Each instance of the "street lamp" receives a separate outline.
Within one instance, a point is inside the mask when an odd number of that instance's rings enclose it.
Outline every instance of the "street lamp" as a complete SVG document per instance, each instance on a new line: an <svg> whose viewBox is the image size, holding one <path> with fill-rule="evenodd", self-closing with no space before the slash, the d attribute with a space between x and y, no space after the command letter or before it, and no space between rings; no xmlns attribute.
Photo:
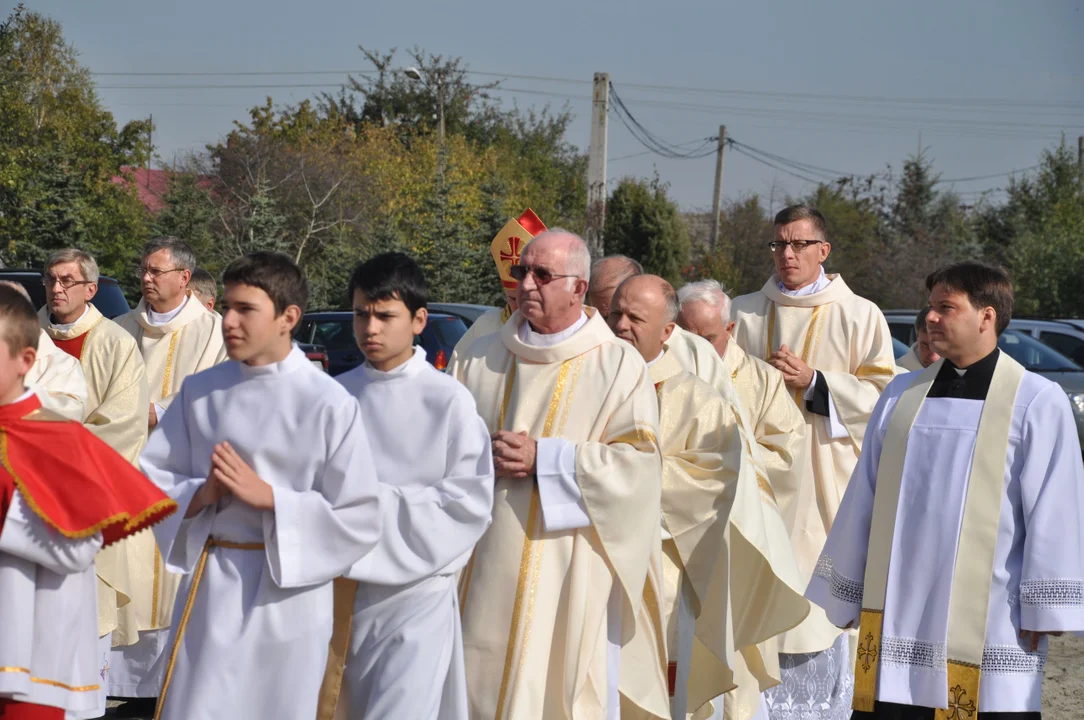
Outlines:
<svg viewBox="0 0 1084 720"><path fill-rule="evenodd" d="M438 105L438 173L439 181L443 186L444 157L445 143L444 98L444 85L443 72L439 69L435 71L436 81L436 89ZM422 81L429 85L421 71L417 67L411 66L403 71L406 76L413 81Z"/></svg>

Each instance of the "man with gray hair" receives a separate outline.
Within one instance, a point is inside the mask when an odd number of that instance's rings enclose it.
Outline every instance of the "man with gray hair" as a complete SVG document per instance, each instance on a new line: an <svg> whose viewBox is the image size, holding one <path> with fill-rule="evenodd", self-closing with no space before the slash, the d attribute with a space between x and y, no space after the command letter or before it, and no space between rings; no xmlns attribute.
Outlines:
<svg viewBox="0 0 1084 720"><path fill-rule="evenodd" d="M642 275L644 271L642 265L635 260L623 255L610 255L596 261L591 269L591 276L588 294L588 304L597 309L605 320L609 314L613 296L618 286L630 277Z"/></svg>
<svg viewBox="0 0 1084 720"><path fill-rule="evenodd" d="M639 630L652 609L644 594L659 597L660 534L659 521L661 487L657 400L647 367L633 346L617 340L598 311L583 304L590 276L590 256L582 239L569 232L547 231L533 238L509 272L518 283L517 313L497 332L479 338L448 370L469 389L492 435L492 451L497 480L492 522L462 573L460 593L471 718L540 717L544 706L552 716L617 718L629 707L660 718L668 715L665 680L655 638Z"/></svg>
<svg viewBox="0 0 1084 720"><path fill-rule="evenodd" d="M220 317L211 313L189 289L189 282L197 265L195 255L186 242L174 237L160 237L146 243L138 271L143 297L136 308L117 321L135 339L145 364L150 396L147 406L147 428L152 430L177 394L185 378L226 360ZM130 557L129 562L147 570L134 576L142 582L134 589L133 604L139 603L138 642L115 649L111 661L110 696L138 699L126 711L152 711L163 677L170 621L180 576L167 572L153 538L144 538L141 557Z"/></svg>
<svg viewBox="0 0 1084 720"><path fill-rule="evenodd" d="M65 249L53 253L44 264L42 279L45 289L46 303L39 313L43 329L58 349L74 358L83 370L87 394L84 426L135 466L147 438L147 409L150 401L144 364L135 340L114 322L104 317L91 302L98 290L99 268L93 257L79 249ZM151 533L139 533L101 551L94 562L98 578L99 632L104 652L111 644L125 645L137 640L138 608L131 581L140 571L151 572L150 564L141 569L133 566L129 559L155 551ZM109 662L103 662L103 679L108 677Z"/></svg>
<svg viewBox="0 0 1084 720"><path fill-rule="evenodd" d="M752 423L752 429L773 490L784 506L790 508L808 461L805 438L805 420L786 387L783 375L768 363L746 353L736 342L729 342L734 323L730 317L730 299L717 281L709 279L684 285L678 292L680 304L678 325L710 342L722 358L725 371Z"/></svg>
<svg viewBox="0 0 1084 720"><path fill-rule="evenodd" d="M211 273L202 268L197 268L192 271L189 287L198 300L212 313L216 313L215 308L218 289L217 283Z"/></svg>

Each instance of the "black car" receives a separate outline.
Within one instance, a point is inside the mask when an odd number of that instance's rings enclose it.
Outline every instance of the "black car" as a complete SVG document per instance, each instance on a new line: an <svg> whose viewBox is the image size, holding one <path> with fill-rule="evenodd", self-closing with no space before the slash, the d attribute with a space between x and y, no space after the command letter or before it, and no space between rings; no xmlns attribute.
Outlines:
<svg viewBox="0 0 1084 720"><path fill-rule="evenodd" d="M325 348L328 356L329 374L334 376L355 368L363 362L364 358L356 343L353 332L353 313L348 311L313 311L304 315L295 332L295 340L299 343L315 344ZM415 344L420 344L425 349L428 362L438 369L444 370L458 340L466 333L467 327L459 317L439 313L431 313L426 326L420 335L415 338Z"/></svg>
<svg viewBox="0 0 1084 720"><path fill-rule="evenodd" d="M129 312L131 308L116 280L110 277L101 276L98 281L98 291L91 302L106 318L114 319ZM36 308L40 310L45 304L45 290L42 281L42 273L37 270L0 268L0 280L8 280L20 283L28 292Z"/></svg>

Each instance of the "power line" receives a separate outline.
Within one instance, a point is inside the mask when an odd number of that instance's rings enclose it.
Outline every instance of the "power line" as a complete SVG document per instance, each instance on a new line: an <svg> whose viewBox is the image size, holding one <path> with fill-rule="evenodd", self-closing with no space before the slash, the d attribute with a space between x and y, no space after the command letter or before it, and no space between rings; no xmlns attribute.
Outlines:
<svg viewBox="0 0 1084 720"><path fill-rule="evenodd" d="M610 95L613 102L614 113L630 133L648 150L667 158L674 159L698 159L715 153L715 149L707 149L717 138L704 138L696 149L687 150L678 145L671 144L648 129L635 118L624 103L617 92L613 83L610 83Z"/></svg>

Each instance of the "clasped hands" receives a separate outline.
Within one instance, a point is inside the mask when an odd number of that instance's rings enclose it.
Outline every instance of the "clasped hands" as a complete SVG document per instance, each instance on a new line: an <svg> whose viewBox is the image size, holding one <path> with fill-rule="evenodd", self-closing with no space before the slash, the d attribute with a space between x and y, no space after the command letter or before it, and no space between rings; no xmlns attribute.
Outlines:
<svg viewBox="0 0 1084 720"><path fill-rule="evenodd" d="M537 442L528 436L526 432L517 433L506 431L499 431L491 435L493 460L497 477L522 479L535 474L536 470Z"/></svg>
<svg viewBox="0 0 1084 720"><path fill-rule="evenodd" d="M211 470L206 480L197 492L189 506L186 517L193 517L205 508L216 504L219 500L227 495L233 495L243 502L258 510L274 510L274 497L272 487L260 478L232 447L227 441L216 445L211 455Z"/></svg>
<svg viewBox="0 0 1084 720"><path fill-rule="evenodd" d="M813 381L814 371L807 363L790 351L786 345L782 345L779 350L774 353L768 358L768 362L783 374L785 383L791 390L805 390Z"/></svg>

